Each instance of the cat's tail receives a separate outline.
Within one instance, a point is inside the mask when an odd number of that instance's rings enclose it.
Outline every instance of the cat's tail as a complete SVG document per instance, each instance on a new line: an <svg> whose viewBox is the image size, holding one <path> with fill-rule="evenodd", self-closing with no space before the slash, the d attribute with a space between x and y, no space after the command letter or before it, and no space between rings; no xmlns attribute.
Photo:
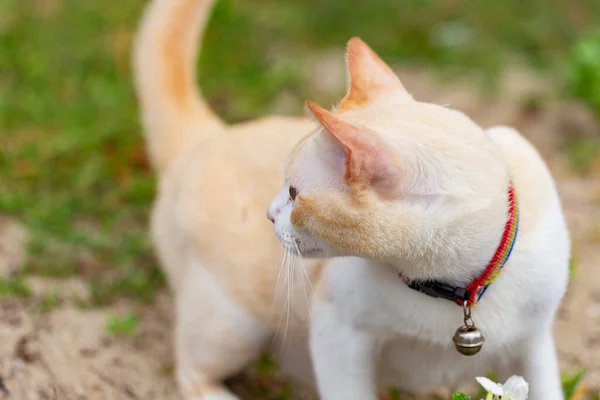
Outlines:
<svg viewBox="0 0 600 400"><path fill-rule="evenodd" d="M215 0L151 0L144 13L137 34L133 56L133 68L136 92L140 107L142 123L152 164L159 172L165 170L177 153L186 146L194 136L214 134L222 129L223 123L213 112L202 97L196 81L196 58L198 54L200 41L211 12Z"/></svg>

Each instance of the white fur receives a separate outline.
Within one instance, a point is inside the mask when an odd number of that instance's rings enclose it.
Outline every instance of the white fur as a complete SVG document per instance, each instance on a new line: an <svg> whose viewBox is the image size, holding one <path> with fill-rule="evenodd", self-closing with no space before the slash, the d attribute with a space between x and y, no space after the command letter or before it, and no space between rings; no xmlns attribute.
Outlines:
<svg viewBox="0 0 600 400"><path fill-rule="evenodd" d="M267 212L268 218L273 220L274 224L275 234L284 247L289 250L294 254L299 253L306 257L317 258L332 257L338 255L334 248L316 238L309 235L305 235L294 227L290 222L290 218L293 206L293 202L289 194L290 186L285 186L276 197L276 198L269 206Z"/></svg>
<svg viewBox="0 0 600 400"><path fill-rule="evenodd" d="M177 365L177 378L183 394L199 400L234 400L238 398L222 387L219 392L209 391L206 396L193 397L198 391L202 392L207 385L212 385L216 379L234 373L251 359L258 355L270 333L270 329L258 322L230 299L216 281L210 276L206 266L197 261L192 261L189 266L189 272L179 288L176 300L178 325L176 333ZM222 356L224 352L228 353L226 359Z"/></svg>
<svg viewBox="0 0 600 400"><path fill-rule="evenodd" d="M457 327L462 324L462 309L448 301L429 297L408 288L398 279L394 268L382 263L354 257L336 258L329 263L323 279L326 296L313 300L310 346L320 397L325 400L376 400L376 388L395 385L414 393L447 385L456 385L493 369L507 377L514 374L523 375L530 384L530 400L559 400L563 398L552 331L554 315L566 288L570 243L558 196L547 169L531 145L516 132L507 128L495 128L486 132L506 159L511 174L522 174L511 160L512 154L522 156L540 181L546 182L548 206L533 229L520 232L512 253L501 274L491 285L473 312L473 317L486 339L483 351L474 357L459 356L450 340ZM270 206L277 236L287 248L296 240L310 248L319 247L321 255L331 253L330 245L321 239L295 229L289 219L293 205L286 186ZM479 275L487 262L474 263L473 260L488 260L498 244L497 233L490 235L483 235L478 246L482 254L472 254L465 265L441 267L448 281L468 283L464 278ZM518 184L522 180L515 179L517 194L536 189ZM451 242L462 238L445 237L451 248L461 244ZM448 208L441 210L451 214L456 209ZM411 265L399 265L399 269L410 269Z"/></svg>

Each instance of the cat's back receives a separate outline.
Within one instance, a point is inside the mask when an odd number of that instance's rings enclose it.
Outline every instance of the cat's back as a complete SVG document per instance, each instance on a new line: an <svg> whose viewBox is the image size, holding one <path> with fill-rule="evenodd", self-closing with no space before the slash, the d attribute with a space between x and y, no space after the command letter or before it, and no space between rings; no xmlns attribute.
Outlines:
<svg viewBox="0 0 600 400"><path fill-rule="evenodd" d="M514 129L503 127L495 127L487 131L491 139L497 143L507 164L515 188L519 209L519 226L517 241L509 262L519 264L513 270L518 272L514 276L524 287L539 288L540 292L533 296L538 300L557 305L565 290L568 279L568 267L570 255L570 239L557 189L550 171L535 147Z"/></svg>
<svg viewBox="0 0 600 400"><path fill-rule="evenodd" d="M532 144L517 131L508 127L493 127L486 131L490 138L497 143L508 167L516 192L520 208L520 231L526 234L531 232L543 225L545 219L562 221L562 213L559 199L554 180L547 166L541 156Z"/></svg>

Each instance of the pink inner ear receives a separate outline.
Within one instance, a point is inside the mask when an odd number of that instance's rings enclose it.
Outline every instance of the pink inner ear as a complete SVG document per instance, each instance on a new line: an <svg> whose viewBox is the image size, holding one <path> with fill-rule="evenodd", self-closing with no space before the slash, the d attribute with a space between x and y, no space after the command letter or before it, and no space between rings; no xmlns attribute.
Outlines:
<svg viewBox="0 0 600 400"><path fill-rule="evenodd" d="M306 102L307 106L322 125L344 149L345 157L345 174L344 179L349 186L356 186L360 189L371 187L378 191L380 195L387 197L396 192L399 181L399 168L391 152L381 140L378 134L371 129L349 123L312 102Z"/></svg>

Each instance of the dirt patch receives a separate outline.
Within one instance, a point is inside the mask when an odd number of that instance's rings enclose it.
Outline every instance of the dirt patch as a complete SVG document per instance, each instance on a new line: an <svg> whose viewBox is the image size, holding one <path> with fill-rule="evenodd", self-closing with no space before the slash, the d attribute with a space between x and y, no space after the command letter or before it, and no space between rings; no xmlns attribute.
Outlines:
<svg viewBox="0 0 600 400"><path fill-rule="evenodd" d="M574 268L572 282L560 311L555 331L560 360L564 370L575 371L583 366L587 369L585 382L600 395L600 267L600 238L590 234L600 221L600 205L594 193L600 186L600 179L578 180L572 179L559 181L558 185L566 210L567 220L572 231L573 243Z"/></svg>
<svg viewBox="0 0 600 400"><path fill-rule="evenodd" d="M80 278L58 281L33 277L29 279L32 292L31 298L0 298L0 398L23 399L180 399L173 375L171 330L173 321L171 313L172 303L168 293L159 293L153 306L142 306L124 302L103 309L79 309L76 300L87 297L87 287ZM476 95L463 81L444 86L419 72L403 70L399 73L407 86L417 98L442 104L448 104L467 113L484 126L502 124L515 126L531 139L544 155L555 175L573 237L576 269L556 325L556 337L562 367L566 371L575 371L582 367L587 369L585 381L592 390L600 393L600 252L600 181L598 177L581 178L571 175L564 156L558 150L562 139L567 135L598 135L600 127L585 109L576 104L566 103L552 97L544 84L525 72L516 70L509 73L503 85L505 92L500 98L492 99ZM25 255L26 232L15 220L0 219L0 277L10 277L18 271ZM251 368L229 382L230 386L244 398L275 398L274 393L286 393L286 385L274 375L258 373L256 368ZM134 337L115 337L106 332L108 312L123 314L132 310L141 316ZM60 302L42 314L36 306L48 293L60 293ZM315 84L315 91L339 91L339 84ZM331 71L332 65L326 64L328 77L340 75ZM311 76L319 76L319 71L311 71Z"/></svg>
<svg viewBox="0 0 600 400"><path fill-rule="evenodd" d="M26 254L26 246L28 239L28 235L26 230L15 218L0 217L0 278L9 278L14 276L19 272L25 260Z"/></svg>
<svg viewBox="0 0 600 400"><path fill-rule="evenodd" d="M131 338L111 337L106 330L108 309L81 310L68 303L57 309L42 315L32 315L27 303L16 303L14 299L4 300L0 303L3 310L12 310L10 316L4 315L0 322L2 326L0 333L0 369L5 387L10 391L11 399L178 399L178 394L171 373L172 369L170 328L172 324L169 310L171 305L167 295L161 294L153 306L141 311L138 334ZM121 313L135 307L129 303L112 306L110 311Z"/></svg>

